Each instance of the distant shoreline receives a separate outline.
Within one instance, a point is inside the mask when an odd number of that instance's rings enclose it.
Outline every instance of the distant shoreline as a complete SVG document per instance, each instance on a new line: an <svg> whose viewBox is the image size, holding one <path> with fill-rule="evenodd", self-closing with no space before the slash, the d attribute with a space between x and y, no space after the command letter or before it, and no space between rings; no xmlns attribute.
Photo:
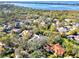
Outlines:
<svg viewBox="0 0 79 59"><path fill-rule="evenodd" d="M46 10L76 10L77 11L78 10L79 12L79 2L72 2L74 1L70 2L52 2L54 1L50 2L31 2L33 1L29 2L24 1L26 2L22 1L24 2L17 1L19 2L13 1L14 2L10 1L4 1L6 2L1 1L0 4L0 5L3 4L11 4L16 6L25 7L32 8L33 9ZM57 5L57 3L58 3L58 4ZM67 3L67 4L66 5L66 3Z"/></svg>
<svg viewBox="0 0 79 59"><path fill-rule="evenodd" d="M75 6L79 6L79 3L76 2L79 2L79 1L56 1L58 2L54 1L50 1L52 2L48 1L48 2L44 1L40 2L42 1L0 1L0 3L16 3L27 4L25 3L30 4L43 4L56 5L70 5Z"/></svg>

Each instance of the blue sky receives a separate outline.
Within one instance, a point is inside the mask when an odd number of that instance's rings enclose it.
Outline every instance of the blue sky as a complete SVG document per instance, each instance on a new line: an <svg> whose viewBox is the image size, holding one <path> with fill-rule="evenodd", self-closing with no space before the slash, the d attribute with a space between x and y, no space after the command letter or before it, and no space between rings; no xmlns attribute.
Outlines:
<svg viewBox="0 0 79 59"><path fill-rule="evenodd" d="M79 1L79 0L0 0L1 1Z"/></svg>

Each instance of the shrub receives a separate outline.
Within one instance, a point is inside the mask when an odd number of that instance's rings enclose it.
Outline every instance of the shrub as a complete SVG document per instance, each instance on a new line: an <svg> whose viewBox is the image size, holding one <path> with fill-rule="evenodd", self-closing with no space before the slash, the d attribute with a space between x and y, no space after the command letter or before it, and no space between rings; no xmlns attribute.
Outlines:
<svg viewBox="0 0 79 59"><path fill-rule="evenodd" d="M43 53L41 51L37 50L32 53L30 55L31 58L42 58L43 57L44 58L45 57Z"/></svg>

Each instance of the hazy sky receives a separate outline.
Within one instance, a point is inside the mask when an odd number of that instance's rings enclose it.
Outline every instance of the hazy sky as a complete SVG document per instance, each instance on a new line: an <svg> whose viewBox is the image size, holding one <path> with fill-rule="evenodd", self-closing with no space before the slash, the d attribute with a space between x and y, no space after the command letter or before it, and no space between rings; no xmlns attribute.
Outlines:
<svg viewBox="0 0 79 59"><path fill-rule="evenodd" d="M79 0L0 0L1 1L79 1Z"/></svg>

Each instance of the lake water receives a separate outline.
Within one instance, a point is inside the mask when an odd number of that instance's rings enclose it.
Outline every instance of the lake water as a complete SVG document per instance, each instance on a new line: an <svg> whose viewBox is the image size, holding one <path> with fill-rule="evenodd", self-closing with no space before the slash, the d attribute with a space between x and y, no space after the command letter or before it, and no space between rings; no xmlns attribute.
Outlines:
<svg viewBox="0 0 79 59"><path fill-rule="evenodd" d="M18 6L29 7L35 9L50 10L79 10L79 6L67 5L58 5L46 4L31 4L23 3L25 4L21 3L11 3ZM78 3L77 1L76 3ZM68 3L69 3L69 2L68 1Z"/></svg>

